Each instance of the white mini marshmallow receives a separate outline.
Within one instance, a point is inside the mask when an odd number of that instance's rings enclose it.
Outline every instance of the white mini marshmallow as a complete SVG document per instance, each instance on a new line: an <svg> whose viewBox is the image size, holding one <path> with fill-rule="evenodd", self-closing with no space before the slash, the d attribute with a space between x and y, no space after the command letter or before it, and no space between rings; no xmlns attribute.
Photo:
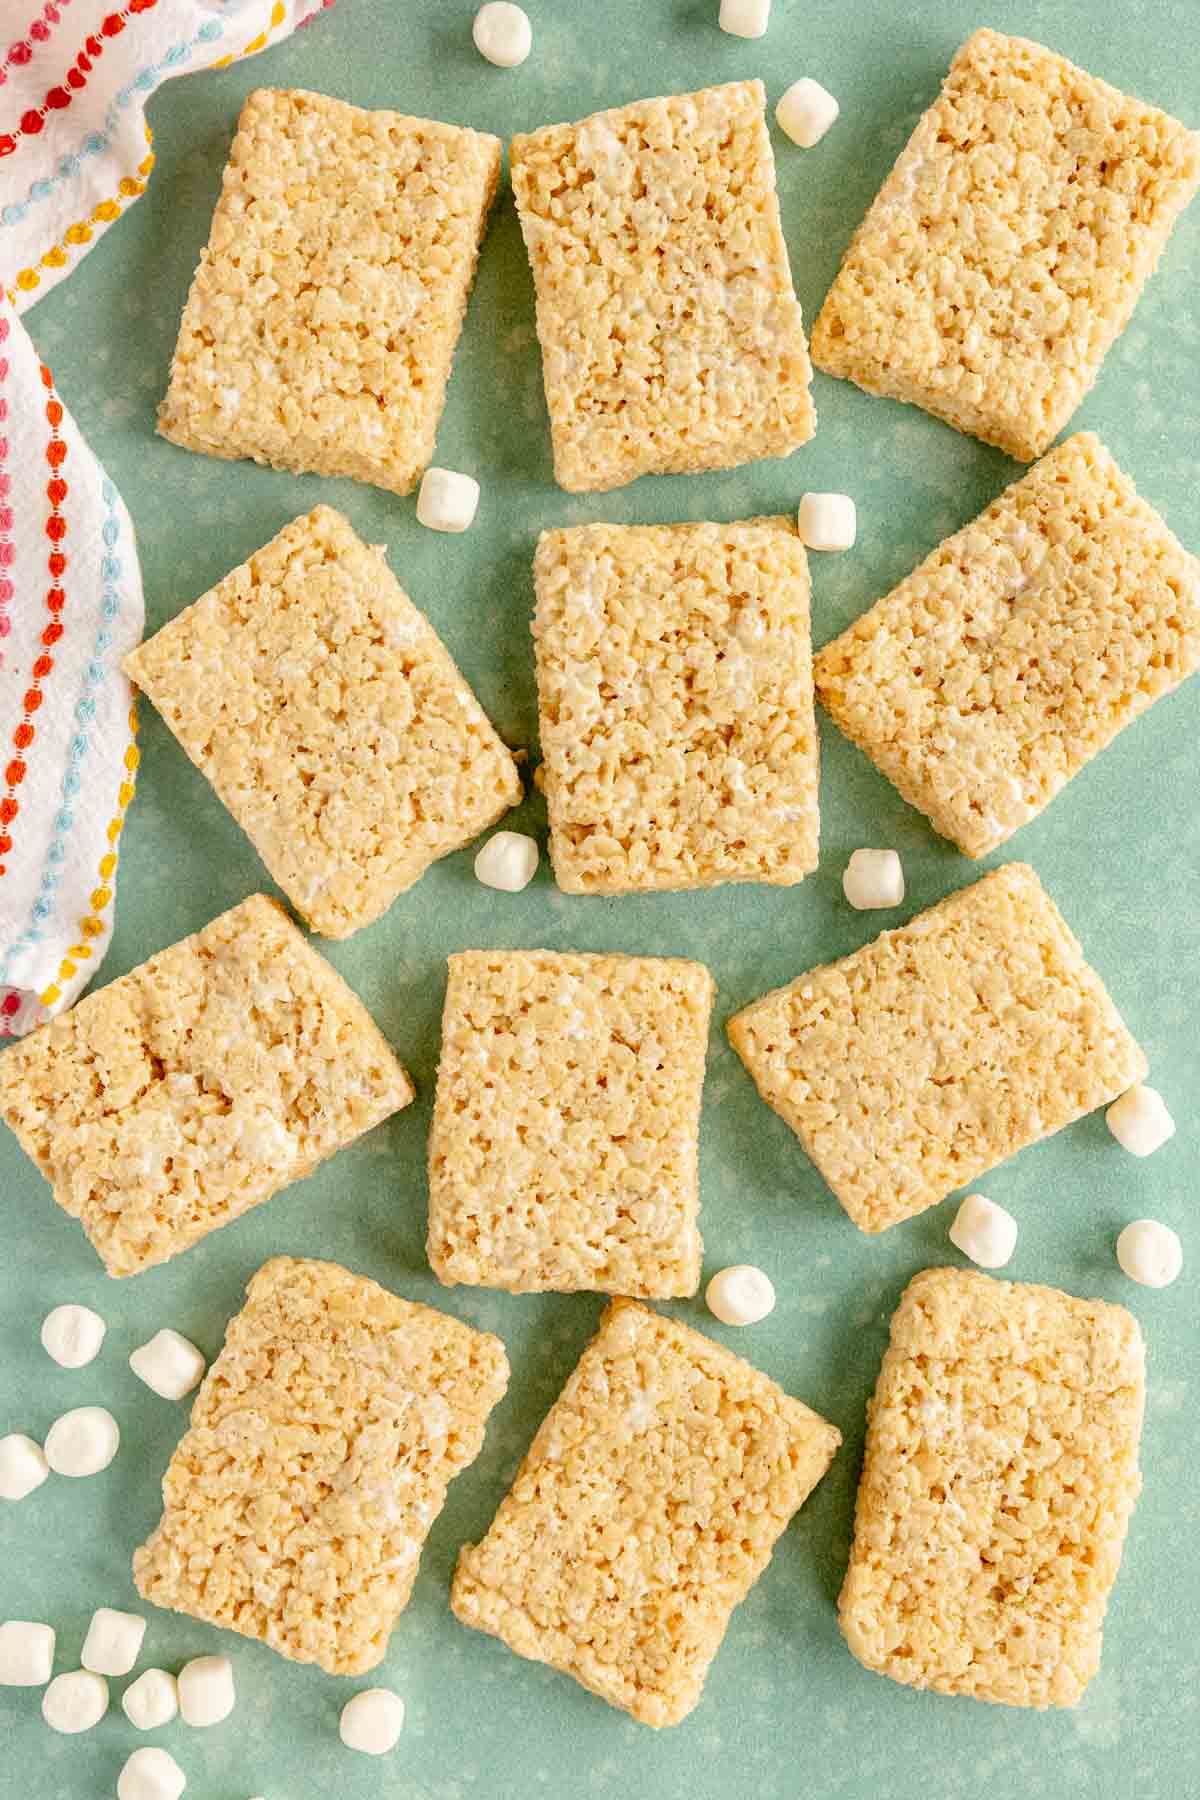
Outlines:
<svg viewBox="0 0 1200 1800"><path fill-rule="evenodd" d="M108 1676L123 1676L132 1670L140 1652L146 1629L146 1620L140 1616L101 1606L94 1612L81 1653L81 1663L85 1670Z"/></svg>
<svg viewBox="0 0 1200 1800"><path fill-rule="evenodd" d="M220 1723L232 1712L235 1702L233 1670L229 1658L222 1655L210 1655L194 1659L185 1664L178 1677L179 1710L185 1723L193 1727L204 1728Z"/></svg>
<svg viewBox="0 0 1200 1800"><path fill-rule="evenodd" d="M1105 1116L1110 1131L1123 1148L1138 1157L1146 1157L1162 1147L1175 1133L1175 1125L1161 1095L1152 1087L1139 1083L1122 1095L1107 1110Z"/></svg>
<svg viewBox="0 0 1200 1800"><path fill-rule="evenodd" d="M48 1355L63 1368L76 1369L88 1365L99 1352L107 1329L104 1319L90 1308L76 1304L64 1304L55 1308L46 1316L41 1329L41 1342Z"/></svg>
<svg viewBox="0 0 1200 1800"><path fill-rule="evenodd" d="M905 895L905 884L902 863L894 850L862 848L852 853L843 875L843 890L848 903L857 910L865 910L894 907L902 903Z"/></svg>
<svg viewBox="0 0 1200 1800"><path fill-rule="evenodd" d="M949 1230L950 1241L965 1255L980 1267L991 1269L1002 1267L1010 1260L1015 1250L1018 1236L1018 1222L1009 1212L980 1194L970 1194L964 1198Z"/></svg>
<svg viewBox="0 0 1200 1800"><path fill-rule="evenodd" d="M124 1692L121 1703L126 1716L136 1728L143 1731L154 1729L168 1723L176 1717L179 1709L177 1681L168 1671L157 1668L151 1668L144 1671Z"/></svg>
<svg viewBox="0 0 1200 1800"><path fill-rule="evenodd" d="M477 854L474 863L474 872L478 881L494 889L509 892L520 892L530 883L538 867L539 853L537 843L527 835L509 831L499 831L492 836Z"/></svg>
<svg viewBox="0 0 1200 1800"><path fill-rule="evenodd" d="M730 34L745 38L759 38L765 34L769 22L770 0L721 0L719 19L720 28Z"/></svg>
<svg viewBox="0 0 1200 1800"><path fill-rule="evenodd" d="M483 57L495 66L506 69L518 66L526 60L532 48L532 28L528 16L521 7L506 0L490 0L477 12L472 33L475 46Z"/></svg>
<svg viewBox="0 0 1200 1800"><path fill-rule="evenodd" d="M1154 1288L1160 1288L1172 1284L1181 1272L1183 1260L1182 1243L1173 1229L1153 1219L1141 1219L1129 1223L1119 1235L1116 1247L1117 1260L1125 1275L1139 1284Z"/></svg>
<svg viewBox="0 0 1200 1800"><path fill-rule="evenodd" d="M125 1763L118 1778L117 1793L118 1800L179 1800L186 1786L186 1777L174 1759L166 1751L156 1747L146 1747L135 1751Z"/></svg>
<svg viewBox="0 0 1200 1800"><path fill-rule="evenodd" d="M809 492L802 496L798 511L798 530L800 538L807 548L821 552L839 552L851 548L856 540L857 519L855 501L849 496L841 493L823 492Z"/></svg>
<svg viewBox="0 0 1200 1800"><path fill-rule="evenodd" d="M461 533L466 531L474 521L480 496L480 484L468 475L432 466L424 473L417 501L417 516L419 523L430 529L446 533Z"/></svg>
<svg viewBox="0 0 1200 1800"><path fill-rule="evenodd" d="M43 1695L42 1710L44 1720L53 1730L65 1734L76 1734L93 1728L104 1716L108 1707L108 1685L103 1676L84 1670L61 1674L50 1682Z"/></svg>
<svg viewBox="0 0 1200 1800"><path fill-rule="evenodd" d="M0 1439L0 1499L19 1502L39 1487L49 1474L49 1467L42 1449L36 1442L23 1434L10 1434Z"/></svg>
<svg viewBox="0 0 1200 1800"><path fill-rule="evenodd" d="M340 1734L342 1742L349 1748L371 1755L384 1755L394 1748L402 1732L405 1715L404 1701L390 1689L374 1688L359 1693L346 1703L340 1716Z"/></svg>
<svg viewBox="0 0 1200 1800"><path fill-rule="evenodd" d="M44 1451L49 1467L56 1473L74 1478L81 1478L98 1473L109 1466L117 1453L120 1441L120 1431L115 1419L105 1408L91 1406L71 1410L59 1417L51 1427L45 1440Z"/></svg>
<svg viewBox="0 0 1200 1800"><path fill-rule="evenodd" d="M177 1401L193 1390L203 1377L206 1367L205 1358L196 1346L176 1331L165 1327L145 1344L136 1349L129 1358L130 1368L152 1391L164 1398Z"/></svg>
<svg viewBox="0 0 1200 1800"><path fill-rule="evenodd" d="M43 1623L11 1619L0 1625L0 1686L40 1686L49 1681L52 1670L56 1634L54 1628Z"/></svg>
<svg viewBox="0 0 1200 1800"><path fill-rule="evenodd" d="M735 1265L724 1268L712 1277L707 1286L705 1296L707 1307L722 1322L731 1326L744 1326L761 1322L773 1309L777 1300L773 1284L765 1272L754 1265Z"/></svg>
<svg viewBox="0 0 1200 1800"><path fill-rule="evenodd" d="M805 76L792 84L781 97L776 109L776 119L781 130L799 147L810 148L816 145L836 121L840 111L838 100L814 79Z"/></svg>

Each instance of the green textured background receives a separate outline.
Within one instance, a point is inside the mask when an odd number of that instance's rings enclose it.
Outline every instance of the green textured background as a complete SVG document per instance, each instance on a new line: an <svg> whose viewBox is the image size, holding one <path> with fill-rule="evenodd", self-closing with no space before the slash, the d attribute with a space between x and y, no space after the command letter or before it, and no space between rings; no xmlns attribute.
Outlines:
<svg viewBox="0 0 1200 1800"><path fill-rule="evenodd" d="M607 900L559 896L545 866L524 896L496 895L473 882L470 851L440 863L376 925L329 952L415 1073L419 1102L312 1178L162 1269L113 1285L6 1132L0 1138L5 1257L0 1279L0 1427L41 1435L63 1408L102 1401L122 1422L122 1454L94 1481L56 1480L0 1517L0 1613L56 1623L60 1670L73 1667L94 1605L137 1606L128 1558L158 1516L158 1481L187 1416L134 1381L127 1353L161 1324L176 1326L214 1356L250 1273L272 1252L326 1255L503 1336L514 1373L478 1464L456 1484L426 1548L415 1593L377 1678L406 1697L409 1725L393 1756L373 1762L339 1746L337 1712L355 1686L152 1608L142 1665L228 1648L235 1660L240 1705L222 1728L157 1732L188 1772L188 1799L507 1800L509 1796L641 1796L648 1800L976 1800L1189 1800L1200 1791L1198 1350L1195 1301L1200 953L1199 680L1138 723L1007 849L1038 867L1144 1045L1180 1127L1174 1142L1146 1164L1119 1151L1098 1115L1015 1159L982 1185L1022 1223L1012 1274L1132 1305L1151 1344L1144 1489L1109 1616L1103 1670L1077 1711L1041 1716L910 1692L860 1669L839 1638L833 1609L847 1551L865 1408L897 1296L914 1270L947 1259L953 1201L875 1240L853 1229L782 1123L760 1104L720 1030L731 1010L807 966L861 945L888 919L852 913L839 891L845 857L859 843L895 845L906 862L909 915L976 874L836 733L824 728L822 868L800 887ZM860 539L851 555L813 559L816 642L837 632L1016 474L1015 464L926 417L817 376L818 437L792 459L694 479L645 479L614 495L571 498L553 486L528 276L508 191L494 214L438 440L438 461L476 472L484 486L477 526L461 540L422 532L411 499L192 456L154 437L153 422L187 285L207 228L241 97L259 83L293 84L490 129L502 135L646 95L761 74L772 102L797 74L813 72L841 99L842 119L820 148L806 154L775 135L784 222L805 317L812 319L852 230L979 12L964 0L775 0L769 35L746 43L716 30L717 0L528 0L537 42L523 70L493 71L470 46L471 0L343 0L311 28L253 63L172 83L151 105L159 163L148 195L28 321L67 401L127 498L139 532L152 629L320 497L343 508L429 614L510 742L534 743L530 560L538 528L568 522L727 519L792 507L803 488L848 488L859 500ZM457 1545L483 1531L524 1447L593 1327L600 1299L440 1290L424 1265L425 1147L447 952L465 946L538 946L689 954L708 962L720 984L701 1133L706 1270L749 1259L771 1272L780 1300L769 1322L739 1334L715 1325L698 1299L673 1310L729 1342L840 1426L846 1445L732 1625L699 1707L683 1726L657 1735L451 1618L446 1592ZM1199 209L1178 228L1164 263L1075 423L1095 427L1186 542L1200 544ZM108 980L268 882L255 855L149 708L143 707L143 773L126 835ZM1195 0L993 0L985 22L1037 37L1116 83L1200 124L1200 19ZM38 1800L106 1797L138 1736L120 1714L116 1681L109 1718L82 1739L46 1731L34 1690L0 1690L0 1790ZM1117 1229L1145 1213L1175 1224L1194 1260L1174 1289L1155 1294L1124 1281L1112 1256ZM102 1358L78 1374L54 1368L36 1342L41 1315L65 1299L95 1305L110 1323ZM544 838L544 811L535 797L513 822Z"/></svg>

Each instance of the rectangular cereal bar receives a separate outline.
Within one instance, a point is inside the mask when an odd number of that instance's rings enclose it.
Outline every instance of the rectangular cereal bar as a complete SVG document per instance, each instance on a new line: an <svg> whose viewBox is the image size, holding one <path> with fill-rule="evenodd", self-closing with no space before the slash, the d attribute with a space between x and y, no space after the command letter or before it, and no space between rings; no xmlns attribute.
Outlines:
<svg viewBox="0 0 1200 1800"><path fill-rule="evenodd" d="M521 799L516 765L433 629L392 575L381 548L364 545L341 514L322 505L299 519L131 654L124 664L251 840L271 874L314 930L341 939L373 921L437 859L471 841Z"/></svg>
<svg viewBox="0 0 1200 1800"><path fill-rule="evenodd" d="M589 1290L647 1297L691 1296L699 1284L702 1248L698 1225L698 1128L714 982L701 964L678 959L539 951L472 951L451 956L429 1150L429 1260L440 1281L500 1287L512 1292Z"/></svg>
<svg viewBox="0 0 1200 1800"><path fill-rule="evenodd" d="M80 1223L112 1276L127 1276L167 1260L312 1171L327 1158L402 1108L414 1097L409 1078L360 1001L271 899L255 895L47 1023L0 1057L0 1113L51 1185L56 1201Z"/></svg>
<svg viewBox="0 0 1200 1800"><path fill-rule="evenodd" d="M1016 863L1004 866L839 961L813 969L729 1019L728 1034L764 1099L786 1120L856 1226L872 1234L920 1213L1013 1154L1116 1098L1146 1073L1148 1063L1033 869Z"/></svg>
<svg viewBox="0 0 1200 1800"><path fill-rule="evenodd" d="M1143 1414L1145 1348L1137 1321L1121 1306L1074 1298L1051 1288L995 1280L971 1271L929 1268L911 1280L894 1318L870 1413L850 1563L840 1598L840 1620L848 1645L866 1667L917 1688L1038 1709L1076 1705L1099 1665L1104 1614L1140 1485L1138 1449Z"/></svg>
<svg viewBox="0 0 1200 1800"><path fill-rule="evenodd" d="M614 1301L540 1429L484 1540L462 1549L452 1591L452 1608L462 1622L498 1636L516 1653L569 1674L588 1689L652 1727L675 1725L695 1707L732 1613L764 1571L776 1541L825 1472L841 1440L837 1430L736 1355L683 1324L627 1301Z"/></svg>
<svg viewBox="0 0 1200 1800"><path fill-rule="evenodd" d="M904 581L818 654L814 667L818 696L836 723L941 833L972 858L987 854L1036 814L1125 726L1200 666L1200 563L1183 548L1094 436L1081 432L1054 449L972 523L950 537Z"/></svg>
<svg viewBox="0 0 1200 1800"><path fill-rule="evenodd" d="M1157 109L1119 92L1051 51L1022 38L980 29L957 52L940 95L922 118L850 245L813 329L813 360L823 372L850 379L869 392L912 403L1026 462L1044 453L1089 391L1112 344L1123 330L1179 216L1200 184L1200 136Z"/></svg>
<svg viewBox="0 0 1200 1800"><path fill-rule="evenodd" d="M189 1429L176 1449L163 1481L164 1516L132 1561L137 1588L146 1600L258 1640L296 1662L317 1664L330 1675L359 1675L383 1660L391 1631L410 1596L425 1540L444 1503L449 1482L474 1461L482 1446L488 1416L505 1391L509 1370L502 1342L429 1307L408 1302L333 1263L277 1257L260 1268L193 1405Z"/></svg>
<svg viewBox="0 0 1200 1800"><path fill-rule="evenodd" d="M605 894L712 886L725 881L797 882L818 864L818 741L813 713L809 579L806 555L791 519L769 518L728 525L584 526L543 532L535 557L537 670L543 773L556 881L567 892Z"/></svg>
<svg viewBox="0 0 1200 1800"><path fill-rule="evenodd" d="M404 495L429 462L501 161L500 140L472 130L382 110L369 111L311 91L262 89L250 94L243 107L211 229L185 308L159 427L161 434L186 448L226 458L248 457L281 469L358 479Z"/></svg>
<svg viewBox="0 0 1200 1800"><path fill-rule="evenodd" d="M513 189L533 275L556 479L568 491L610 490L646 473L696 472L786 455L812 437L815 427L809 358L781 225L762 82L750 81L640 102L513 138L510 153Z"/></svg>

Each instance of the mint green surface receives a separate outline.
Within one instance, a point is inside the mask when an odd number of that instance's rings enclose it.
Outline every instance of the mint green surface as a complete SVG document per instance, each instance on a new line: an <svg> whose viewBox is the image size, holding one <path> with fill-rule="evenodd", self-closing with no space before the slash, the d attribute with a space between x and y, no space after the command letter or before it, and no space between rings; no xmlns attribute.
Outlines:
<svg viewBox="0 0 1200 1800"><path fill-rule="evenodd" d="M28 1502L0 1510L0 1613L58 1625L58 1671L73 1667L94 1605L137 1606L128 1559L158 1516L158 1482L187 1415L135 1382L127 1354L162 1324L177 1327L214 1356L252 1270L275 1251L328 1256L504 1337L514 1374L478 1463L454 1485L384 1665L365 1682L336 1681L189 1620L151 1610L141 1667L230 1650L240 1697L230 1722L202 1734L176 1724L143 1739L114 1708L91 1735L62 1739L42 1726L36 1690L0 1690L0 1793L29 1800L104 1800L137 1743L164 1743L188 1772L187 1800L506 1800L525 1796L601 1800L1190 1800L1200 1792L1197 1230L1200 681L1154 708L988 866L1018 855L1038 867L1144 1045L1180 1130L1148 1163L1120 1152L1098 1115L1015 1159L981 1184L1022 1223L1011 1275L1128 1303L1151 1344L1144 1489L1110 1610L1102 1672L1077 1711L1042 1716L907 1691L859 1668L835 1627L868 1397L901 1286L922 1265L961 1261L945 1240L954 1201L874 1240L858 1234L725 1044L722 1023L742 1003L895 921L849 910L839 880L852 847L895 845L909 878L904 918L982 872L953 851L836 732L823 727L823 863L801 886L606 901L560 896L544 866L524 896L497 895L474 883L469 850L438 865L376 925L326 953L364 998L417 1080L419 1102L317 1174L164 1268L114 1284L6 1132L0 1135L5 1255L0 1281L0 1429L41 1435L65 1407L101 1401L121 1420L122 1454L100 1478L50 1481ZM762 74L772 102L799 73L815 73L841 100L842 120L814 152L775 136L784 221L805 316L812 319L852 230L979 12L965 0L775 0L769 35L746 43L716 30L717 0L529 0L536 49L523 70L494 71L471 48L472 0L343 0L310 29L253 63L171 84L152 105L158 163L149 194L28 320L68 402L126 496L139 531L152 629L321 497L344 509L432 618L507 739L535 747L530 563L537 530L553 523L737 517L792 508L803 488L846 488L858 497L861 537L852 555L813 559L816 642L844 626L1015 476L1014 463L924 416L817 376L818 436L792 459L694 479L645 479L617 494L573 499L553 486L527 268L507 190L488 236L438 443L438 460L482 479L479 522L460 540L422 532L411 499L189 455L153 435L182 301L208 224L240 101L255 84L291 84L510 133L649 94ZM695 1714L658 1735L451 1618L446 1594L457 1546L483 1532L532 1433L594 1326L600 1299L440 1289L424 1264L425 1152L447 952L466 946L538 946L696 955L720 983L701 1135L706 1274L733 1260L761 1263L780 1294L771 1319L741 1334L715 1325L698 1299L672 1310L731 1344L839 1425L846 1445L732 1624ZM1185 540L1200 545L1199 213L1187 219L1076 423L1095 428ZM125 840L109 980L269 882L249 846L148 706L142 708L142 775ZM1111 80L1200 124L1200 21L1194 0L993 0L986 22L1037 37ZM1192 1260L1175 1288L1155 1294L1126 1282L1112 1256L1117 1229L1142 1214L1174 1223ZM342 1749L336 1719L349 1693L378 1680L405 1696L409 1724L395 1754L377 1762ZM36 1341L42 1315L66 1299L95 1305L110 1323L101 1359L78 1374L51 1366ZM534 797L512 822L545 838L544 808Z"/></svg>

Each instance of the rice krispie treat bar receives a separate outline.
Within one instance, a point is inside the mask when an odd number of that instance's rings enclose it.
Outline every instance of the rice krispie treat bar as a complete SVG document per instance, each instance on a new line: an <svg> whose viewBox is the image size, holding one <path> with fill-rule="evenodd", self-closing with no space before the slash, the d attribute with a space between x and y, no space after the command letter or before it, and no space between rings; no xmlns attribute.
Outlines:
<svg viewBox="0 0 1200 1800"><path fill-rule="evenodd" d="M1155 108L1121 93L1034 42L981 29L959 49L938 99L925 113L853 240L813 329L813 358L817 367L874 393L914 404L1026 462L1043 453L1086 396L1109 349L1127 323L1177 219L1200 183L1200 136Z"/></svg>
<svg viewBox="0 0 1200 1800"><path fill-rule="evenodd" d="M682 1324L627 1301L614 1301L540 1429L483 1542L462 1549L452 1591L452 1608L462 1622L498 1636L517 1654L552 1666L649 1726L675 1725L694 1708L731 1616L765 1568L777 1539L828 1467L841 1440L837 1430L736 1355Z"/></svg>
<svg viewBox="0 0 1200 1800"><path fill-rule="evenodd" d="M901 1298L872 1402L851 1557L840 1600L840 1623L852 1652L869 1668L916 1687L1038 1709L1076 1704L1099 1665L1105 1609L1140 1486L1138 1451L1144 1400L1144 1346L1138 1323L1123 1307L944 1267L917 1274Z"/></svg>
<svg viewBox="0 0 1200 1800"><path fill-rule="evenodd" d="M247 457L282 469L358 479L404 495L429 462L501 160L500 140L472 130L386 111L368 111L310 91L262 89L245 101L212 226L186 305L159 427L162 435L189 449L232 459Z"/></svg>
<svg viewBox="0 0 1200 1800"><path fill-rule="evenodd" d="M556 479L568 491L609 490L646 473L695 472L787 455L815 433L810 364L781 227L762 82L749 81L640 102L514 138L509 151L513 189L534 277Z"/></svg>
<svg viewBox="0 0 1200 1800"><path fill-rule="evenodd" d="M730 525L588 526L543 532L535 557L537 670L544 787L550 819L550 849L558 885L569 892L605 894L711 886L736 879L791 884L816 867L818 846L818 742L813 712L808 567L793 521L774 517Z"/></svg>
<svg viewBox="0 0 1200 1800"><path fill-rule="evenodd" d="M949 538L904 581L817 655L814 670L818 695L835 721L939 831L972 858L987 854L1033 816L1119 731L1200 666L1200 563L1186 552L1094 435L1080 433L1058 446L969 525Z"/></svg>
<svg viewBox="0 0 1200 1800"><path fill-rule="evenodd" d="M522 789L516 766L438 637L392 575L380 547L367 547L338 512L323 505L293 524L125 659L125 670L153 701L191 759L205 774L296 908L316 931L341 939L376 919L440 857L468 843L519 801Z"/></svg>
<svg viewBox="0 0 1200 1800"><path fill-rule="evenodd" d="M836 963L817 968L745 1008L728 1021L729 1038L768 1104L789 1124L855 1224L873 1234L925 1210L1013 1154L1116 1098L1147 1073L1147 1063L1078 943L1031 868L1015 863L1004 866Z"/></svg>
<svg viewBox="0 0 1200 1800"><path fill-rule="evenodd" d="M701 964L677 959L538 951L472 951L451 956L429 1152L429 1260L440 1281L499 1287L514 1292L591 1290L646 1297L691 1296L699 1286L702 1246L698 1225L698 1128L714 982Z"/></svg>
<svg viewBox="0 0 1200 1800"><path fill-rule="evenodd" d="M53 1188L56 1201L81 1224L112 1276L127 1276L166 1260L312 1171L329 1156L402 1108L414 1097L409 1078L359 1000L272 900L256 895L44 1025L0 1056L0 1113Z"/></svg>
<svg viewBox="0 0 1200 1800"><path fill-rule="evenodd" d="M293 1661L316 1664L332 1675L358 1675L382 1661L394 1623L408 1602L425 1540L444 1503L449 1482L474 1461L482 1446L488 1416L505 1391L509 1370L502 1342L433 1309L409 1302L332 1263L277 1257L260 1268L195 1401L190 1423L163 1480L164 1514L132 1562L138 1590L146 1600L262 1641Z"/></svg>

